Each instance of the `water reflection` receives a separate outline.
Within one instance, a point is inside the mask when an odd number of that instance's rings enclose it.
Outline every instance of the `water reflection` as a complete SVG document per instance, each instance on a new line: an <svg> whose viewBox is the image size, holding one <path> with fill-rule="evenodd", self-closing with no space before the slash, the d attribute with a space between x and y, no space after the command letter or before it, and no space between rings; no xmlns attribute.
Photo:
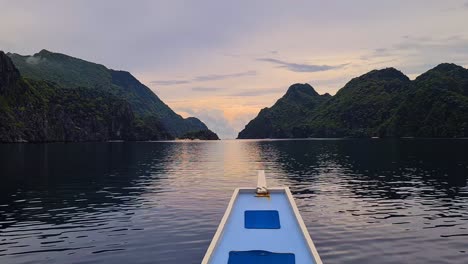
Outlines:
<svg viewBox="0 0 468 264"><path fill-rule="evenodd" d="M465 240L468 235L467 228L468 212L468 194L466 186L468 167L468 146L466 141L434 140L409 140L405 141L387 140L317 140L315 141L287 141L259 142L258 147L263 159L273 160L278 166L273 169L280 172L278 176L284 180L284 184L290 185L305 219L324 259L334 263L374 263L376 259L380 263L398 263L410 261L414 263L466 263L468 259L465 250L468 246ZM427 248L431 249L429 254Z"/></svg>
<svg viewBox="0 0 468 264"><path fill-rule="evenodd" d="M113 237L123 236L130 231L138 231L142 228L130 224L133 216L132 207L141 206L141 196L148 191L146 185L156 186L163 174L159 174L164 163L159 161L172 156L172 146L161 144L154 145L142 144L111 144L92 143L88 144L71 144L3 145L0 149L2 180L0 200L0 243L4 245L0 251L0 256L7 260L6 262L35 263L49 261L49 254L55 254L54 258L66 260L67 256L82 253L84 249L89 249L88 253L93 254L125 250L125 243L111 243ZM150 191L157 192L162 190L158 188Z"/></svg>
<svg viewBox="0 0 468 264"><path fill-rule="evenodd" d="M141 186L150 176L148 172L152 172L151 182L155 183L159 179L155 176L161 169L161 163L152 162L171 155L171 145L143 145L139 146L124 144L64 144L16 145L4 145L0 149L2 176L0 204L12 207L4 209L9 211L0 215L3 229L13 222L4 220L11 217L17 221L26 220L36 222L44 222L57 225L69 221L73 214L69 214L81 210L91 213L98 208L92 205L99 205L99 211L106 207L111 207L134 202L135 197L142 194L145 190L141 188L131 188L135 186Z"/></svg>
<svg viewBox="0 0 468 264"><path fill-rule="evenodd" d="M85 143L81 144L22 144L0 145L1 184L0 189L0 263L110 263L114 262L149 263L199 263L220 220L234 188L240 186L254 186L256 169L266 169L270 185L288 185L292 190L304 219L325 262L330 263L467 263L468 210L468 140L306 140L196 142Z"/></svg>
<svg viewBox="0 0 468 264"><path fill-rule="evenodd" d="M404 198L405 194L392 192L392 188L405 187L407 182L421 180L424 185L431 186L439 192L443 192L446 196L453 197L457 196L461 187L466 187L468 171L468 144L463 139L458 142L447 140L409 140L405 141L393 140L320 140L310 141L263 141L257 142L258 151L264 160L271 160L278 165L293 186L297 183L301 183L306 179L309 184L322 175L331 172L342 174L349 179L348 183L351 187L357 184L356 195L360 194L360 190L364 190L362 196L369 197L374 190L387 191L380 194L385 198ZM279 168L274 166L273 170Z"/></svg>

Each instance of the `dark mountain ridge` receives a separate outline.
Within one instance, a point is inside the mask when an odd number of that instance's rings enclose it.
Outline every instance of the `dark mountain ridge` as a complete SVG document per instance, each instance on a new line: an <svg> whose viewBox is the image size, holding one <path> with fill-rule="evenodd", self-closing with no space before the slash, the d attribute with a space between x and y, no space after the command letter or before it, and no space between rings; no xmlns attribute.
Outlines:
<svg viewBox="0 0 468 264"><path fill-rule="evenodd" d="M0 50L0 142L49 142L125 140L165 140L197 132L201 135L206 131L216 135L207 129L203 123L195 118L184 119L176 114L146 87L127 72L109 70L101 65L91 63L65 55L43 51L33 56L7 55ZM22 67L19 71L11 58L15 58ZM22 72L26 73L30 77L25 77Z"/></svg>
<svg viewBox="0 0 468 264"><path fill-rule="evenodd" d="M189 120L183 118L177 114L149 89L128 72L109 69L102 65L90 62L63 54L51 52L46 50L43 50L31 56L27 56L11 53L7 54L11 59L23 77L33 80L45 80L53 83L58 87L68 89L74 89L80 87L103 91L125 100L129 103L136 117L142 120L155 119L159 121L164 129L174 137L179 137L189 132L193 132L208 129L204 123L194 117Z"/></svg>
<svg viewBox="0 0 468 264"><path fill-rule="evenodd" d="M468 70L454 64L443 63L428 71L412 81L401 72L393 68L372 71L350 81L333 96L328 96L322 100L317 100L320 96L309 84L294 84L289 88L287 93L270 108L262 109L256 118L249 122L239 134L238 138L292 138L317 137L468 137ZM291 96L290 92L292 88L299 91L295 96ZM288 107L281 106L283 101L287 101Z"/></svg>
<svg viewBox="0 0 468 264"><path fill-rule="evenodd" d="M301 128L295 125L300 123L303 118L310 115L314 111L316 107L327 101L332 97L328 94L320 95L308 84L300 84L299 83L291 86L283 97L278 100L271 108L266 108L262 109L257 117L248 123L245 129L239 133L239 138L278 138L298 137ZM288 129L291 127L295 127L292 129Z"/></svg>

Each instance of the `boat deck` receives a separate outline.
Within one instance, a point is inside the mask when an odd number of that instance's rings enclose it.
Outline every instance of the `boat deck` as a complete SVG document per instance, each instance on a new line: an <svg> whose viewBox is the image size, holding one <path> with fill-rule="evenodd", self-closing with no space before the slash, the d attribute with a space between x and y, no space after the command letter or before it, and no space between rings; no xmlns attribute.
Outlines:
<svg viewBox="0 0 468 264"><path fill-rule="evenodd" d="M208 263L223 264L228 262L230 252L235 251L244 251L259 250L277 253L294 253L295 263L317 263L314 257L310 247L311 242L309 243L304 235L305 226L301 229L302 220L296 219L298 213L296 208L291 203L292 196L290 196L289 189L283 188L278 188L270 192L270 197L255 197L255 189L237 189L232 199L227 213L224 218L224 226L220 226L221 230L218 230L218 236ZM279 228L275 227L264 229L246 228L245 218L245 211L272 210L279 212Z"/></svg>

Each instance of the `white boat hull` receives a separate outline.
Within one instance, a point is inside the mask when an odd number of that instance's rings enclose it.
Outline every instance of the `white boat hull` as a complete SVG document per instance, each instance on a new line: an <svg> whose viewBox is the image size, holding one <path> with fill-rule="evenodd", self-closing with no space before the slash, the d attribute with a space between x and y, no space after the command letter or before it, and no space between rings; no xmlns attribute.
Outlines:
<svg viewBox="0 0 468 264"><path fill-rule="evenodd" d="M322 262L299 212L289 188L285 187L280 187L276 188L268 188L269 196L258 196L255 188L237 188L234 192L227 209L208 249L202 262L202 264L238 263L232 260L237 252L249 254L249 251L260 252L265 252L275 254L280 254L279 257L284 257L284 254L293 255L294 261L289 263L314 263L321 264ZM248 222L246 211L258 212L262 213L278 212L265 217L272 218L279 216L279 219L265 219L265 223L261 219L253 224L260 224L260 228L251 227L247 226Z"/></svg>

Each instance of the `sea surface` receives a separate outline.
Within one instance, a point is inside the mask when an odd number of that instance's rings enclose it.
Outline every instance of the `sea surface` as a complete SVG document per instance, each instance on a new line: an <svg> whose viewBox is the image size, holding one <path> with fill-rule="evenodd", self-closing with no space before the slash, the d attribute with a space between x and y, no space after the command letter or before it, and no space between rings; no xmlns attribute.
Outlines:
<svg viewBox="0 0 468 264"><path fill-rule="evenodd" d="M223 214L235 187L256 186L256 170L265 169L270 186L289 186L314 242L324 263L413 263L468 263L468 140L418 139L386 140L380 139L357 139L315 140L295 140L231 141L74 143L34 144L0 144L0 263L200 263Z"/></svg>

